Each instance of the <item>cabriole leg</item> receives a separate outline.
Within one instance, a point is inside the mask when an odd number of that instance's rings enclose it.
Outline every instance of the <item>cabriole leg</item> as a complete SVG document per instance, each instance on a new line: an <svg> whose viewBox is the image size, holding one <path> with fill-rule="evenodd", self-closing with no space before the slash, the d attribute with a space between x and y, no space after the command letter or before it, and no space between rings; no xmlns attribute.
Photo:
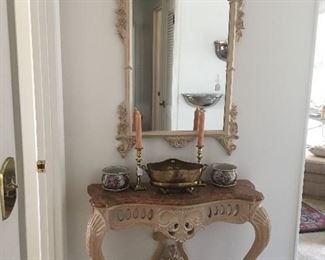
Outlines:
<svg viewBox="0 0 325 260"><path fill-rule="evenodd" d="M107 230L106 222L102 212L98 209L95 208L92 216L89 221L87 226L86 241L86 247L88 255L89 256L91 260L105 260L101 248L103 239Z"/></svg>
<svg viewBox="0 0 325 260"><path fill-rule="evenodd" d="M255 239L253 244L246 256L245 256L244 260L253 260L257 258L268 244L270 236L270 232L271 228L270 221L268 215L266 211L263 207L257 207L257 208L254 213L249 222L253 225L255 232Z"/></svg>

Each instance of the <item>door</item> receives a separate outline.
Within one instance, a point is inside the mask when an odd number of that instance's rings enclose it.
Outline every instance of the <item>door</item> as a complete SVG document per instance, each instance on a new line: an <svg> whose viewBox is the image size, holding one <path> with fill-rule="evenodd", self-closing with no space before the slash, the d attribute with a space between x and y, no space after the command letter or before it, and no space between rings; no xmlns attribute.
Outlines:
<svg viewBox="0 0 325 260"><path fill-rule="evenodd" d="M10 178L9 182L13 182L15 186L16 180L4 173L15 173L14 169L17 169L16 164L16 153L15 130L14 117L13 96L13 92L11 76L11 68L10 57L9 40L8 21L6 1L0 1L0 75L0 165L1 169L0 176L0 251L0 259L21 259L21 251L16 249L20 248L19 214L21 214L18 204L17 194L22 195L14 190L10 191L6 190L9 183L4 183Z"/></svg>
<svg viewBox="0 0 325 260"><path fill-rule="evenodd" d="M153 10L153 88L153 107L152 130L170 130L171 128L172 91L173 77L174 46L175 11L175 0L162 1L162 5Z"/></svg>
<svg viewBox="0 0 325 260"><path fill-rule="evenodd" d="M153 77L153 89L152 98L153 100L152 105L153 109L152 116L152 131L169 130L164 128L162 120L163 120L162 110L163 110L166 104L166 101L162 99L161 93L162 91L161 85L162 81L162 71L161 64L162 66L161 57L162 53L161 49L162 39L161 41L162 33L162 10L161 6L153 10L153 69L152 73Z"/></svg>
<svg viewBox="0 0 325 260"><path fill-rule="evenodd" d="M40 108L35 101L35 83L34 58L32 44L31 1L9 0L0 0L0 7L0 166L2 165L0 173L0 259L18 260L23 259L45 259L48 254L45 245L48 241L47 235L41 227L41 220L47 217L40 209L40 197L46 197L44 191L40 191L40 180L36 170L36 165L38 153L37 149L36 126L36 109Z"/></svg>
<svg viewBox="0 0 325 260"><path fill-rule="evenodd" d="M59 0L0 0L0 195L3 187L10 200L6 200L5 196L0 196L1 217L0 226L0 260L51 259L65 259L66 250L65 217L65 192L64 145L61 66L59 8ZM45 173L37 172L37 165L44 166L40 161L46 161ZM12 178L15 167L17 181ZM1 180L6 180L5 186ZM15 189L18 181L18 190Z"/></svg>

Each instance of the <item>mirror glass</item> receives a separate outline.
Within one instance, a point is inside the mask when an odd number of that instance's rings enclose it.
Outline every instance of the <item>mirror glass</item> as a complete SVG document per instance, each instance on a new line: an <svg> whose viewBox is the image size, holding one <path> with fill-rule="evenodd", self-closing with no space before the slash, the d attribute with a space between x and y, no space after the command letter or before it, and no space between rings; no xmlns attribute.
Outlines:
<svg viewBox="0 0 325 260"><path fill-rule="evenodd" d="M8 157L4 162L0 170L0 221L8 218L12 212L16 201L17 193L16 177L15 164L14 158L10 157Z"/></svg>
<svg viewBox="0 0 325 260"><path fill-rule="evenodd" d="M143 119L143 131L193 131L194 112L197 107L206 111L205 130L223 130L226 84L227 49L229 14L229 2L224 0L133 0L133 21L131 46L133 59L132 92L133 105L141 112Z"/></svg>

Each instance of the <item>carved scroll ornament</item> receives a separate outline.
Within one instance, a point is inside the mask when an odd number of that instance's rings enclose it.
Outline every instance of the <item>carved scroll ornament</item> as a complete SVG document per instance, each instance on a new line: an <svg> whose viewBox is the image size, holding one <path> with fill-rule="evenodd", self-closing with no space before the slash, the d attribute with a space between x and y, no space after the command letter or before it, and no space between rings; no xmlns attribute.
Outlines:
<svg viewBox="0 0 325 260"><path fill-rule="evenodd" d="M236 17L235 27L236 29L236 41L239 41L242 36L243 36L244 24L243 18L245 14L243 10L243 6L244 6L243 0L229 0L230 2L230 4L235 4L237 5L236 10L237 10Z"/></svg>
<svg viewBox="0 0 325 260"><path fill-rule="evenodd" d="M165 136L164 139L169 145L175 148L181 148L185 147L188 143L192 142L195 138L192 136Z"/></svg>
<svg viewBox="0 0 325 260"><path fill-rule="evenodd" d="M123 158L125 158L128 153L134 145L135 143L135 138L129 134L130 124L128 118L127 120L128 116L127 108L125 102L122 102L118 107L118 117L119 121L118 125L116 141L117 140L120 142L117 148L118 151Z"/></svg>
<svg viewBox="0 0 325 260"><path fill-rule="evenodd" d="M217 136L216 138L224 148L227 152L229 156L236 148L236 145L234 144L234 140L236 140L239 138L238 135L238 126L237 121L236 123L238 113L237 108L237 106L233 105L231 110L229 114L230 119L229 120L229 134L227 135L221 136Z"/></svg>
<svg viewBox="0 0 325 260"><path fill-rule="evenodd" d="M127 26L128 22L128 12L129 0L117 0L117 6L118 4L116 11L117 18L116 27L118 34L122 41L123 41L124 43L128 36L128 30Z"/></svg>

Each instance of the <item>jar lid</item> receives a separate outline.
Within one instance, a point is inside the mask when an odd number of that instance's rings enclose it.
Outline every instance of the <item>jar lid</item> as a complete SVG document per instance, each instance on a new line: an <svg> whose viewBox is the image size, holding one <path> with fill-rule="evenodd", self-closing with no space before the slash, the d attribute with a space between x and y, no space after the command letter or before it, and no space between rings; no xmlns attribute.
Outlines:
<svg viewBox="0 0 325 260"><path fill-rule="evenodd" d="M215 170L229 170L227 171L232 170L236 170L237 168L237 166L232 164L222 163L214 163L216 164L212 164L212 168Z"/></svg>
<svg viewBox="0 0 325 260"><path fill-rule="evenodd" d="M123 166L109 166L102 169L102 172L110 174L119 174L128 173L129 171L129 169L127 167Z"/></svg>

